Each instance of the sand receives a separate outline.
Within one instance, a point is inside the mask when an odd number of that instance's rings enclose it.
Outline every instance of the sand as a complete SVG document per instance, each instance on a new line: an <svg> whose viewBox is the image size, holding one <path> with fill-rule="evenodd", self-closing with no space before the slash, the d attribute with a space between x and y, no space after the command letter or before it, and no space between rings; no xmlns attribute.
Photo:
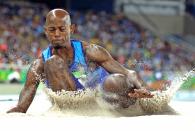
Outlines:
<svg viewBox="0 0 195 131"><path fill-rule="evenodd" d="M172 98L175 93L179 88L180 83L177 81L171 85L173 86L162 92L158 91L151 92L154 94L154 97L150 99L140 99L133 105L126 109L121 109L114 105L110 105L101 99L101 95L95 91L75 92L70 93L65 91L61 93L55 93L49 90L43 91L38 94L35 98L27 113L25 114L20 113L16 113L6 114L5 112L12 107L16 105L17 101L0 101L0 131L18 130L22 131L25 130L45 130L49 131L66 130L96 130L98 131L103 130L107 130L111 131L116 130L147 130L151 131L164 130L173 130L182 131L186 130L190 131L194 131L195 127L195 101L188 102L182 101L173 101Z"/></svg>
<svg viewBox="0 0 195 131"><path fill-rule="evenodd" d="M119 113L104 108L104 110L100 107L94 104L94 99L82 104L76 106L79 108L75 110L71 109L74 107L65 107L64 105L62 110L54 104L53 106L44 93L41 93L35 97L35 99L26 114L16 113L6 114L5 111L17 103L17 101L10 101L0 102L0 119L1 131L18 130L29 130L46 130L53 131L70 129L74 129L79 130L79 129L86 130L130 130L134 129L139 130L148 130L152 131L161 130L177 130L181 131L185 130L192 131L195 129L195 102L191 102L171 101L168 106L175 110L166 112L157 113L143 113L139 104L133 106L130 110L130 115L125 116L127 112ZM94 94L86 95L83 100L91 99ZM90 104L87 108L82 106L82 105ZM74 104L74 100L71 100ZM65 101L67 102L67 97ZM69 106L72 104L70 102ZM132 114L134 111L134 115Z"/></svg>

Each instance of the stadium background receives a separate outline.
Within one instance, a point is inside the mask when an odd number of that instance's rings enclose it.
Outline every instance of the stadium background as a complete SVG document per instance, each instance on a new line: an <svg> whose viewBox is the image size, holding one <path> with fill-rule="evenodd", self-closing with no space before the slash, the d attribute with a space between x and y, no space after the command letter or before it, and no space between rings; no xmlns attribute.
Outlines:
<svg viewBox="0 0 195 131"><path fill-rule="evenodd" d="M195 0L171 0L167 1L153 0L96 0L58 0L54 1L40 0L0 0L0 10L1 14L0 21L0 94L18 94L23 86L29 64L40 55L41 51L47 46L48 42L45 37L43 30L43 27L46 13L51 9L56 8L64 8L70 12L72 21L78 28L76 33L72 35L72 38L78 38L94 44L98 44L106 48L116 60L128 68L136 70L144 81L148 84L151 89L163 88L173 80L178 77L180 77L194 68L195 62L195 24ZM178 95L179 99L183 99L183 97L189 100L195 100L194 92L195 86L195 78L193 73L188 80L181 85L181 94Z"/></svg>

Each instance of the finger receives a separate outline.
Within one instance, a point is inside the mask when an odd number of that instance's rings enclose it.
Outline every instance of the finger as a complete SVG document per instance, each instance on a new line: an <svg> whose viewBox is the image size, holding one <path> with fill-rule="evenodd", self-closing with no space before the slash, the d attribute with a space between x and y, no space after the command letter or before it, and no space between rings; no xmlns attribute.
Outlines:
<svg viewBox="0 0 195 131"><path fill-rule="evenodd" d="M137 93L138 94L140 98L150 98L154 96L153 94L152 94L148 91L144 89L134 89L135 93Z"/></svg>
<svg viewBox="0 0 195 131"><path fill-rule="evenodd" d="M139 94L135 93L128 93L128 96L132 98L139 98Z"/></svg>
<svg viewBox="0 0 195 131"><path fill-rule="evenodd" d="M147 94L143 97L147 98L151 98L155 95L151 94Z"/></svg>
<svg viewBox="0 0 195 131"><path fill-rule="evenodd" d="M129 93L128 96L132 98L145 98L150 96L146 96L141 93Z"/></svg>
<svg viewBox="0 0 195 131"><path fill-rule="evenodd" d="M134 92L140 93L144 93L148 91L144 89L134 89Z"/></svg>

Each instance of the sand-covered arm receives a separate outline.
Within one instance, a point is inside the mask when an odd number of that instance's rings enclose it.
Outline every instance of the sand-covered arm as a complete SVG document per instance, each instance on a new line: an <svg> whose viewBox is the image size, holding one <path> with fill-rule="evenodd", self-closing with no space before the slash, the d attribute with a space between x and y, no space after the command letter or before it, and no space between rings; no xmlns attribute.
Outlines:
<svg viewBox="0 0 195 131"><path fill-rule="evenodd" d="M34 61L31 65L28 71L26 80L25 85L20 94L18 104L14 107L11 109L7 111L7 113L16 112L26 113L26 112L31 104L33 100L36 93L36 91L40 81L40 78L44 70L43 65L42 59L38 59Z"/></svg>

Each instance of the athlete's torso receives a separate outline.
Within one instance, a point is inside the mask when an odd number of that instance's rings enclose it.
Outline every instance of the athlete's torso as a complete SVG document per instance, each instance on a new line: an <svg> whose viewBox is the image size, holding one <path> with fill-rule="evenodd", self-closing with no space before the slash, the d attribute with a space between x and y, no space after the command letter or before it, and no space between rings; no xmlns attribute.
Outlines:
<svg viewBox="0 0 195 131"><path fill-rule="evenodd" d="M71 40L71 44L73 51L73 58L72 63L69 67L69 71L73 78L75 82L77 90L78 89L83 89L87 87L93 88L94 87L95 87L103 82L105 78L108 74L103 68L94 63L92 63L86 60L86 57L83 48L82 42L78 40ZM43 62L46 62L52 55L52 48L50 45L49 47L45 49L42 53Z"/></svg>

